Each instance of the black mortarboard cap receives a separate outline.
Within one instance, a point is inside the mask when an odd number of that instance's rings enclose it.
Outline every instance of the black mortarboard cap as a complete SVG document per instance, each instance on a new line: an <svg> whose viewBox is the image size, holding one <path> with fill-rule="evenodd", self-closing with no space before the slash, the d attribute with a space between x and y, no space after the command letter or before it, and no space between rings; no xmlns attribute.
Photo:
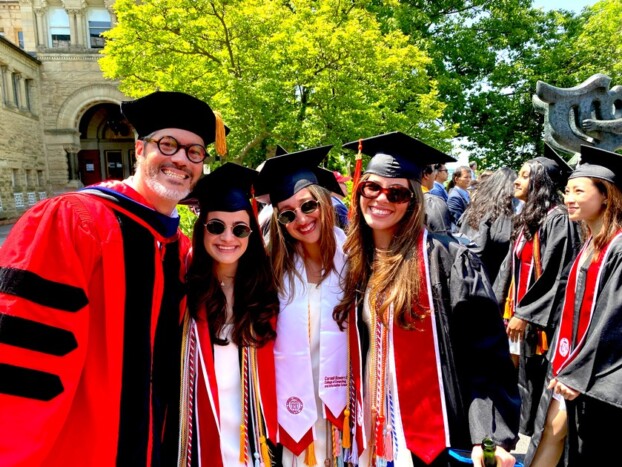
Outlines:
<svg viewBox="0 0 622 467"><path fill-rule="evenodd" d="M584 177L596 178L608 181L614 184L622 190L622 155L591 146L581 145L580 162L570 176L569 179Z"/></svg>
<svg viewBox="0 0 622 467"><path fill-rule="evenodd" d="M181 204L186 204L197 199L201 212L221 211L230 212L251 209L251 188L256 180L258 172L253 169L247 168L240 165L228 162L200 179L192 192Z"/></svg>
<svg viewBox="0 0 622 467"><path fill-rule="evenodd" d="M532 160L539 162L544 168L548 175L554 183L560 187L564 187L566 184L569 176L573 170L561 156L549 145L545 143L544 157L537 157Z"/></svg>
<svg viewBox="0 0 622 467"><path fill-rule="evenodd" d="M329 145L276 156L266 160L259 174L256 191L257 196L269 194L270 202L274 205L289 198L302 189L311 185L319 185L332 192L344 195L332 171L319 167L333 145Z"/></svg>
<svg viewBox="0 0 622 467"><path fill-rule="evenodd" d="M439 163L456 162L454 158L412 137L401 132L393 132L362 139L362 152L372 157L364 172L370 173L389 178L403 178L420 180L422 169L427 165ZM358 151L359 140L344 144L343 148Z"/></svg>
<svg viewBox="0 0 622 467"><path fill-rule="evenodd" d="M157 91L133 101L125 101L121 103L121 112L135 129L140 139L156 131L167 128L176 128L185 130L195 133L203 139L205 146L216 141L220 125L224 127L224 134L228 133L228 128L223 125L208 104L190 95L180 92Z"/></svg>

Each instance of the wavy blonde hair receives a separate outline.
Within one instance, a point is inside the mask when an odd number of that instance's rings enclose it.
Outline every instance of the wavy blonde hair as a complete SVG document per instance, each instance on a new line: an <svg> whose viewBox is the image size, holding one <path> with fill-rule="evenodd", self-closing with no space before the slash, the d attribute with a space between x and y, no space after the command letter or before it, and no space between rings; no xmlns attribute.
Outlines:
<svg viewBox="0 0 622 467"><path fill-rule="evenodd" d="M420 182L409 179L409 185L414 194L403 217L399 222L391 243L386 251L376 251L373 239L372 230L365 221L360 207L360 194L353 195L354 211L344 248L347 258L346 272L342 282L344 293L342 301L335 309L333 316L342 328L351 307L360 304L369 286L370 307L376 310L385 325L388 324L388 306L393 305L395 323L406 329L414 329L416 322L425 316L413 311L413 306L422 286L420 275L420 264L417 241L423 230L425 214L423 193ZM361 178L361 182L369 179L370 175L366 174Z"/></svg>

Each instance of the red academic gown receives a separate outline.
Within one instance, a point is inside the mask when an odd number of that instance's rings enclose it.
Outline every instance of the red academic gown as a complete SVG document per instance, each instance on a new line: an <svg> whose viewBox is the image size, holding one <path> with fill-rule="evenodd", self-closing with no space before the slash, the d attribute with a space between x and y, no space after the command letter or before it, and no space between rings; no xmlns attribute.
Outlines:
<svg viewBox="0 0 622 467"><path fill-rule="evenodd" d="M185 305L182 283L189 241L177 228L178 221L158 213L136 192L122 181L100 184L97 189L62 195L39 203L22 216L0 250L0 466L133 465L170 465L167 461L177 454L179 380L180 318Z"/></svg>

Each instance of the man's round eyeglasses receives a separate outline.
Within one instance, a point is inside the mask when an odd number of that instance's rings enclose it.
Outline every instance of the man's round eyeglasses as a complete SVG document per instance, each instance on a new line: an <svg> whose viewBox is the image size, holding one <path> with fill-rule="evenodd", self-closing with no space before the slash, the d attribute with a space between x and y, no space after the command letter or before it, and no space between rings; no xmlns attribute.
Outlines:
<svg viewBox="0 0 622 467"><path fill-rule="evenodd" d="M199 144L183 145L178 142L173 136L164 136L158 140L150 138L145 138L144 141L156 143L159 150L163 155L172 156L177 153L180 149L184 149L188 160L194 163L201 163L206 158L207 154L206 148Z"/></svg>

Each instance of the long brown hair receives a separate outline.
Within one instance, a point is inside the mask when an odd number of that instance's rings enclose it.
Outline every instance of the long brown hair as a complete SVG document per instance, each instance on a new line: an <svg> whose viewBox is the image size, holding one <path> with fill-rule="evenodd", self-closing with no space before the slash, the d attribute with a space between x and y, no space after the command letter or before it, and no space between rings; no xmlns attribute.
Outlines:
<svg viewBox="0 0 622 467"><path fill-rule="evenodd" d="M610 182L601 179L591 178L592 181L601 194L605 195L606 204L604 212L602 215L603 219L603 224L600 232L593 236L594 253L593 258L596 260L600 251L606 246L616 233L622 229L622 191L616 186Z"/></svg>
<svg viewBox="0 0 622 467"><path fill-rule="evenodd" d="M387 325L389 305L393 305L395 320L404 329L414 329L413 322L423 317L412 311L412 306L422 287L417 241L424 227L425 214L423 193L419 181L409 180L410 186L415 195L411 200L405 214L398 224L393 240L386 251L377 252L374 246L372 230L365 221L360 206L360 194L353 195L354 210L344 248L347 258L346 272L342 284L344 294L341 303L335 308L333 316L342 328L352 306L358 306L364 297L365 291L369 285L370 306L376 309L383 322ZM370 175L366 174L361 178L361 182L369 179Z"/></svg>
<svg viewBox="0 0 622 467"><path fill-rule="evenodd" d="M302 255L300 242L292 237L287 231L286 227L280 224L277 219L278 213L278 207L274 206L270 227L270 246L272 266L276 285L279 292L283 292L285 288L285 282L288 281L290 293L289 300L294 297L294 281L296 277L304 283L307 279L302 277L301 272L296 270L295 263L296 254ZM336 249L336 244L334 232L335 220L335 215L330 193L320 185L311 185L306 187L314 199L319 202L319 212L320 236L319 241L323 268L320 283L335 269L334 260Z"/></svg>
<svg viewBox="0 0 622 467"><path fill-rule="evenodd" d="M250 220L251 233L247 249L240 258L234 279L233 328L231 339L237 346L261 346L277 336L272 323L279 310L279 300L269 260L261 236L261 230L252 211L247 209ZM188 307L192 317L197 320L207 319L213 344L226 345L228 340L218 338L226 321L226 312L227 302L215 272L215 263L204 247L205 230L204 225L208 212L201 212L193 227L193 257L189 267L187 284L188 290Z"/></svg>

